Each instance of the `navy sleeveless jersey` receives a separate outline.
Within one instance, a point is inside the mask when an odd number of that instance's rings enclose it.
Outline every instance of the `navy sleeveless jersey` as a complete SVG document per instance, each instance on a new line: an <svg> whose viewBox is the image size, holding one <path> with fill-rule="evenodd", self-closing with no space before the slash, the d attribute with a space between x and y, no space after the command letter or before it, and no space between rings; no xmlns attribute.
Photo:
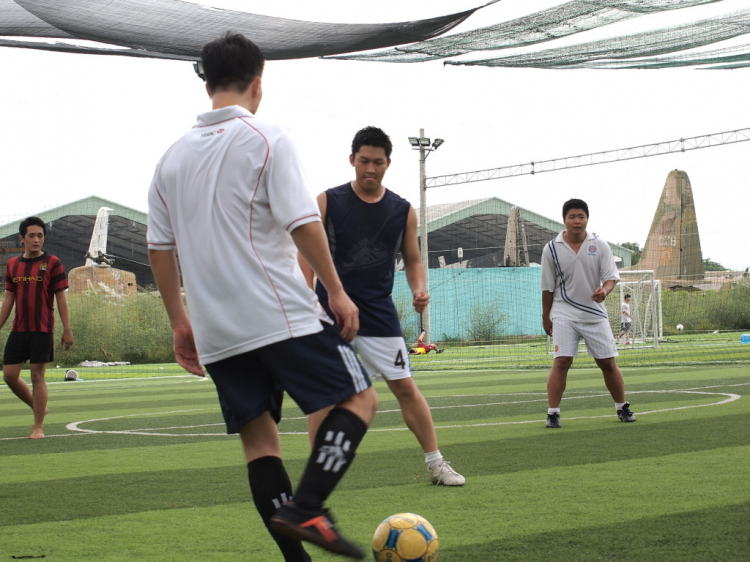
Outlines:
<svg viewBox="0 0 750 562"><path fill-rule="evenodd" d="M398 315L391 297L394 280L395 259L401 248L410 207L406 200L388 190L378 203L368 203L360 199L354 192L350 182L326 191L327 204L325 225L331 252L336 269L346 292L359 309L360 327L359 336L396 337L402 336ZM317 283L316 292L321 303L329 314L333 317L328 306L328 295L321 283Z"/></svg>

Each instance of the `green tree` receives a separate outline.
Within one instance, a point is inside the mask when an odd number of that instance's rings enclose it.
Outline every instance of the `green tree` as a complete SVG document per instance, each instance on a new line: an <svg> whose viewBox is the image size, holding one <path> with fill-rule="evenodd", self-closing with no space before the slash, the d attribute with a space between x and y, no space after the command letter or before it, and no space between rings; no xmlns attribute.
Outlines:
<svg viewBox="0 0 750 562"><path fill-rule="evenodd" d="M620 243L619 245L633 252L631 256L631 266L636 265L639 261L642 254L642 250L638 243L628 242Z"/></svg>
<svg viewBox="0 0 750 562"><path fill-rule="evenodd" d="M710 258L706 258L703 260L704 264L705 271L727 271L727 268L716 262L711 261Z"/></svg>

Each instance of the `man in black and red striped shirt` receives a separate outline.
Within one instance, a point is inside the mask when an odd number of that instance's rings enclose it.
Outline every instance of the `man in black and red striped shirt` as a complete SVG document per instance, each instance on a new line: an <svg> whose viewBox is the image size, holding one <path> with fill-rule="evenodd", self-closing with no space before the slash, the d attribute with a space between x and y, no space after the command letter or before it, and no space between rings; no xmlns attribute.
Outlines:
<svg viewBox="0 0 750 562"><path fill-rule="evenodd" d="M54 303L55 299L63 325L62 344L67 351L73 343L65 291L69 285L60 259L42 251L46 229L44 221L37 217L30 217L21 222L19 231L25 254L9 261L6 272L5 296L0 311L0 329L5 325L15 304L15 315L10 336L7 341L3 358L3 378L11 390L34 410L34 422L30 439L40 439L44 437L43 424L47 409L48 394L45 379L46 363L53 361ZM30 364L33 392L20 376L22 366L28 360Z"/></svg>

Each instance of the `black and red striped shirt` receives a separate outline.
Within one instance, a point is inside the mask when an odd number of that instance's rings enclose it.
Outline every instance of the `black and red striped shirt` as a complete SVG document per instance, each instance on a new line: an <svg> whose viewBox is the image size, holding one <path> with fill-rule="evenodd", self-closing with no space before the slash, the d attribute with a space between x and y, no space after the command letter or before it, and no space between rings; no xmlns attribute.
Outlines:
<svg viewBox="0 0 750 562"><path fill-rule="evenodd" d="M15 293L15 316L12 327L12 331L21 332L37 332L54 333L54 294L69 287L62 263L57 257L44 253L39 256L34 258L14 257L9 261L6 271L6 290Z"/></svg>

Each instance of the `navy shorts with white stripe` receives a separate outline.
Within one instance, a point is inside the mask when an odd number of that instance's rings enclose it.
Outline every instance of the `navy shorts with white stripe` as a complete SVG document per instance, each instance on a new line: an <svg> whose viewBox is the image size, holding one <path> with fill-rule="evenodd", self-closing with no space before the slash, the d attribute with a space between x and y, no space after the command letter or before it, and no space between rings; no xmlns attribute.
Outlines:
<svg viewBox="0 0 750 562"><path fill-rule="evenodd" d="M277 423L281 418L281 409L284 389L306 415L335 404L368 388L372 384L360 364L350 344L342 339L336 327L323 323L323 330L315 334L285 340L206 365L208 371L216 386L228 433L238 433L242 426L269 410Z"/></svg>

